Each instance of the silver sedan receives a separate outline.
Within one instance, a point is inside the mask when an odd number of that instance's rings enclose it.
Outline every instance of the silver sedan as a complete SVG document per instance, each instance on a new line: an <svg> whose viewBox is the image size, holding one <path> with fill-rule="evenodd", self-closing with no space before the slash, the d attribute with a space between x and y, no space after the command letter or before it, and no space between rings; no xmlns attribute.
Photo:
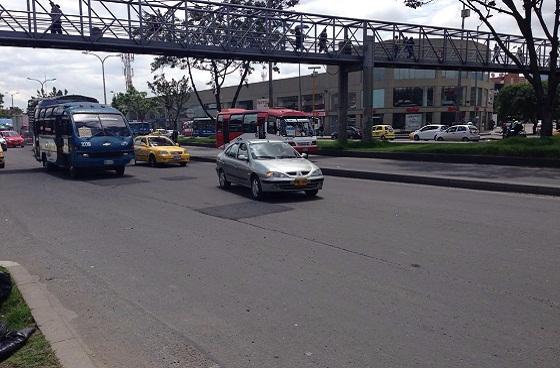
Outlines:
<svg viewBox="0 0 560 368"><path fill-rule="evenodd" d="M257 139L249 140L239 139L228 145L226 149L218 155L216 168L219 180L219 184L222 189L227 189L233 183L251 188L251 194L254 199L262 199L264 192L296 192L303 191L307 196L314 197L323 186L324 177L320 169L301 155L287 143L282 141L262 140Z"/></svg>

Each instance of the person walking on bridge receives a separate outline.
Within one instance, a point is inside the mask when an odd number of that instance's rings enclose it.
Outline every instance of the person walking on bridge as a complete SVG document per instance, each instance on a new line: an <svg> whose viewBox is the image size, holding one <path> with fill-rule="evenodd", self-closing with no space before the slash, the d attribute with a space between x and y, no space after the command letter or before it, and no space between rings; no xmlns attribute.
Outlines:
<svg viewBox="0 0 560 368"><path fill-rule="evenodd" d="M319 36L319 53L320 53L324 51L326 53L328 49L327 48L327 43L328 37L327 32L327 28L325 27Z"/></svg>
<svg viewBox="0 0 560 368"><path fill-rule="evenodd" d="M51 9L50 17L52 22L50 28L52 34L62 34L62 12L60 6L50 1Z"/></svg>
<svg viewBox="0 0 560 368"><path fill-rule="evenodd" d="M500 46L496 43L494 47L493 53L494 52L493 56L492 63L500 63Z"/></svg>

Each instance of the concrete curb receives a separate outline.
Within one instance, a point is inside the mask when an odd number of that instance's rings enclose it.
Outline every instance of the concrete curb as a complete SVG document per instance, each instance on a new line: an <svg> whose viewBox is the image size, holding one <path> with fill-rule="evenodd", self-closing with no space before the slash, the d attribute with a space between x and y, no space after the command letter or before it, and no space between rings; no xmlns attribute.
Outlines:
<svg viewBox="0 0 560 368"><path fill-rule="evenodd" d="M468 179L460 179L443 177L425 176L402 174L353 170L329 168L321 168L324 175L331 176L361 179L405 183L469 189L499 192L516 193L556 196L560 196L560 187L554 187L524 184L506 183ZM215 163L216 159L212 157L195 156L191 156L192 161Z"/></svg>
<svg viewBox="0 0 560 368"><path fill-rule="evenodd" d="M421 153L374 152L368 152L341 150L319 150L316 154L325 156L338 157L368 158L387 159L411 161L421 161L451 163L472 164L486 164L512 166L535 167L560 168L560 160L545 158L511 157L507 156L466 155L458 154L443 154Z"/></svg>
<svg viewBox="0 0 560 368"><path fill-rule="evenodd" d="M40 283L38 277L30 275L26 269L17 263L8 261L0 261L0 266L4 266L8 270L29 307L38 327L51 345L61 365L66 368L96 368L86 351L85 346L74 331L65 320L64 315L68 313L54 296L47 291L46 286Z"/></svg>
<svg viewBox="0 0 560 368"><path fill-rule="evenodd" d="M443 177L434 177L400 174L351 170L326 168L320 168L325 175L332 176L393 182L419 184L437 186L481 190L498 192L519 193L543 195L556 196L560 196L560 187L553 187L524 184L505 183L475 180L459 179Z"/></svg>

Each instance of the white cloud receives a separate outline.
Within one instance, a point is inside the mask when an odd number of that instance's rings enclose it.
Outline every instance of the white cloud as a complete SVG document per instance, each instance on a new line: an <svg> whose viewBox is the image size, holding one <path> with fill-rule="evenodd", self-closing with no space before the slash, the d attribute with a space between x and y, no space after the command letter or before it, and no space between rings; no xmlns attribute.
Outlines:
<svg viewBox="0 0 560 368"><path fill-rule="evenodd" d="M41 79L45 77L58 79L54 84L59 88L66 88L72 93L77 93L95 97L102 101L103 94L100 62L95 57L84 55L79 51L34 49L3 47L2 76L0 80L0 92L11 91L19 91L14 97L15 105L25 108L29 97L36 94L39 83L28 81L26 77ZM460 11L461 4L456 0L439 0L432 4L416 10L405 7L402 0L373 1L369 0L301 0L301 4L297 6L297 10L306 12L350 17L439 26L461 27ZM122 64L118 58L106 61L106 75L108 100L112 99L110 91L121 92L125 90L125 83L122 71ZM152 79L150 70L151 56L137 55L134 64L134 84L138 89L147 91L146 82ZM493 21L499 31L519 34L518 30L510 17L496 16ZM298 75L298 66L282 64L279 76L276 72L274 78L284 78ZM73 0L58 0L63 10L76 9L78 2ZM196 72L195 77L199 89L206 89L206 75ZM466 19L466 28L475 29L481 22L473 15ZM22 0L1 0L6 8L24 6ZM259 66L249 80L254 81L261 81L261 70ZM187 71L173 70L165 73L177 77L183 75ZM238 79L237 74L228 78L227 84L235 84ZM545 7L550 17L552 3L545 1ZM302 75L309 74L307 66L302 66ZM51 89L54 83L48 83ZM538 27L534 27L539 34ZM6 104L10 103L6 97ZM98 53L103 56L108 54Z"/></svg>

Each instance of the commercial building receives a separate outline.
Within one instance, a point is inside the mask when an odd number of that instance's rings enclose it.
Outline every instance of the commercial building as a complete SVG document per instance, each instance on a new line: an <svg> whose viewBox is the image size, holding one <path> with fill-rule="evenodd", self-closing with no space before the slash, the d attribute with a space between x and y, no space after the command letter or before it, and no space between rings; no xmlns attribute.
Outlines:
<svg viewBox="0 0 560 368"><path fill-rule="evenodd" d="M494 83L488 80L488 73L417 69L398 69L376 68L374 72L374 90L372 95L374 111L374 123L383 123L392 125L396 130L409 131L428 123L450 123L464 121L471 121L482 128L486 128L492 118L493 108L493 93ZM337 67L328 67L324 72L306 76L273 80L274 106L291 108L309 112L315 111L315 115L323 117L325 132L335 131L337 127L338 89ZM352 72L349 76L349 99L348 124L361 127L363 122L362 92L362 72ZM250 109L257 109L268 102L268 80L243 87L235 107ZM215 115L216 107L215 98L211 90L199 91L203 104ZM223 88L221 94L222 108L230 108L237 86ZM201 117L206 116L194 96L190 100L189 116Z"/></svg>

